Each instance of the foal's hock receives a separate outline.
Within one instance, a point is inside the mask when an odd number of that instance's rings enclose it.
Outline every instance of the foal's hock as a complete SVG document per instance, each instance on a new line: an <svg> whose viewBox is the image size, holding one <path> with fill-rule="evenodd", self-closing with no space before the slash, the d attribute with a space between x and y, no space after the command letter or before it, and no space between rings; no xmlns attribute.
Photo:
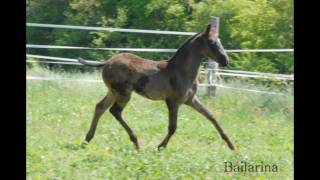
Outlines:
<svg viewBox="0 0 320 180"><path fill-rule="evenodd" d="M137 149L139 149L139 145L137 137L122 117L122 112L129 101L133 91L144 97L153 100L165 100L169 111L169 122L167 135L159 145L158 148L165 148L176 129L178 112L180 105L185 104L191 107L203 115L214 124L220 135L226 142L231 150L235 150L235 147L216 119L209 110L202 105L196 95L198 84L197 78L202 57L209 57L217 62L222 66L227 66L229 59L218 37L216 25L208 25L204 31L198 33L186 41L177 51L172 58L166 61L156 61L145 59L129 53L122 53L114 56L106 62L97 63L89 62L79 58L79 62L85 65L99 67L103 67L102 76L104 82L109 90L107 94L96 106L95 111L90 128L85 138L85 143L87 143L93 138L99 120L103 113L110 107L109 111L114 116L127 132L131 140Z"/></svg>

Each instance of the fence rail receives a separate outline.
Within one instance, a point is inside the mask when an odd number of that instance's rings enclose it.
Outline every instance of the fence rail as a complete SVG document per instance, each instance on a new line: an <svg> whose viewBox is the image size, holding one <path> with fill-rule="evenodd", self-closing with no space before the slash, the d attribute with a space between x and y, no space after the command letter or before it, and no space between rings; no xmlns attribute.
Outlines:
<svg viewBox="0 0 320 180"><path fill-rule="evenodd" d="M53 64L57 64L72 65L80 65L82 66L83 64L75 62L65 62L61 61L63 62L59 61L53 61L39 60L41 61L37 60L27 60L27 62L34 63L38 63L38 62L42 63Z"/></svg>
<svg viewBox="0 0 320 180"><path fill-rule="evenodd" d="M93 47L86 47L68 46L48 45L43 45L27 44L26 47L29 48L35 48L56 49L60 49L79 50L100 50L126 51L145 52L175 52L178 50L176 49L171 49L151 48L109 48L101 47L103 48ZM295 50L291 49L232 49L224 51L233 53L250 52L292 52Z"/></svg>
<svg viewBox="0 0 320 180"><path fill-rule="evenodd" d="M261 78L273 78L281 80L293 80L293 75L274 74L270 73L254 72L246 71L232 70L216 69L219 71L223 71L221 72L216 73L218 74L228 76L246 77ZM51 60L59 61L60 62L48 61L42 61L27 60L27 62L32 62L49 63L62 64L79 65L83 65L77 62L79 61L77 59L67 58L56 57L48 56L37 55L27 54L26 56L30 58L44 59ZM96 61L88 60L90 61L88 62L98 62ZM205 71L211 70L213 69L205 69ZM225 71L227 72L222 72Z"/></svg>
<svg viewBox="0 0 320 180"><path fill-rule="evenodd" d="M216 74L221 75L230 76L245 77L249 77L264 78L273 78L281 80L293 80L293 77L284 77L274 76L258 75L244 74L228 73L223 73L219 72Z"/></svg>
<svg viewBox="0 0 320 180"><path fill-rule="evenodd" d="M70 81L83 82L96 83L100 83L104 82L102 80L92 79L78 79L70 78L52 77L43 77L27 76L26 79L29 80L37 80L54 81ZM227 86L222 85L218 84L200 84L198 85L202 87L215 86L223 88L237 90L242 91L246 91L251 92L268 94L279 95L290 95L290 93L287 94L275 92L265 91L257 90L253 89L239 88Z"/></svg>
<svg viewBox="0 0 320 180"><path fill-rule="evenodd" d="M50 24L32 23L26 23L26 26L29 27L33 27L52 28L73 29L84 30L103 31L116 32L120 32L139 33L160 34L175 35L194 35L197 33L195 32L186 32L172 31L154 30L135 29L114 28L106 27L91 27L87 26L69 25L64 25Z"/></svg>

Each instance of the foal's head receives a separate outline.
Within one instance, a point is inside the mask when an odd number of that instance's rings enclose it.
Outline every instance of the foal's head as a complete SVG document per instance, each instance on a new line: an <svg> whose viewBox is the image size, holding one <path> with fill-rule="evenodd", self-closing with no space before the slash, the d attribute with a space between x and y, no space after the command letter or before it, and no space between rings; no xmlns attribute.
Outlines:
<svg viewBox="0 0 320 180"><path fill-rule="evenodd" d="M202 53L203 55L208 57L214 60L220 64L218 65L225 66L228 64L229 60L229 58L224 49L221 43L219 37L218 39L218 34L216 26L209 24L201 36L203 40L203 43L204 47Z"/></svg>

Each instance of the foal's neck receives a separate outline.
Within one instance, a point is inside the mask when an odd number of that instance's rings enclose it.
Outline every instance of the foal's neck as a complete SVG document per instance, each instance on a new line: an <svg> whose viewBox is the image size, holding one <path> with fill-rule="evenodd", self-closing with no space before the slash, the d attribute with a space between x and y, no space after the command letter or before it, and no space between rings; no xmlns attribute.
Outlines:
<svg viewBox="0 0 320 180"><path fill-rule="evenodd" d="M200 66L201 60L201 46L202 46L201 42L199 38L194 38L189 42L179 49L173 57L169 62L169 68L170 68L176 73L181 76L181 77L186 83L190 83L192 84L197 77Z"/></svg>

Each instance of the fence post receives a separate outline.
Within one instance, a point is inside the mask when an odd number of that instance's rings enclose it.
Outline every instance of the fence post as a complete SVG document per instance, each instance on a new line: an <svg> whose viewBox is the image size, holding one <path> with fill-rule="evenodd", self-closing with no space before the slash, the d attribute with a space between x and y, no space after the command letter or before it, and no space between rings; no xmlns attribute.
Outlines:
<svg viewBox="0 0 320 180"><path fill-rule="evenodd" d="M211 16L211 24L210 22L211 26L215 26L216 28L217 35L219 35L219 24L220 22L219 17Z"/></svg>
<svg viewBox="0 0 320 180"><path fill-rule="evenodd" d="M210 96L214 96L216 95L216 91L217 87L213 84L216 84L218 82L217 78L218 78L216 73L218 68L218 64L216 63L211 59L209 59L207 65L207 70L208 68L207 75L207 82L209 86L207 88L207 95ZM219 35L219 17L212 16L211 19L211 26L215 26L217 30L217 34Z"/></svg>
<svg viewBox="0 0 320 180"><path fill-rule="evenodd" d="M211 60L209 60L207 64L207 83L209 86L207 88L207 95L210 96L215 96L216 94L217 88L216 84L220 83L219 82L219 78L217 74L218 63L215 62Z"/></svg>

